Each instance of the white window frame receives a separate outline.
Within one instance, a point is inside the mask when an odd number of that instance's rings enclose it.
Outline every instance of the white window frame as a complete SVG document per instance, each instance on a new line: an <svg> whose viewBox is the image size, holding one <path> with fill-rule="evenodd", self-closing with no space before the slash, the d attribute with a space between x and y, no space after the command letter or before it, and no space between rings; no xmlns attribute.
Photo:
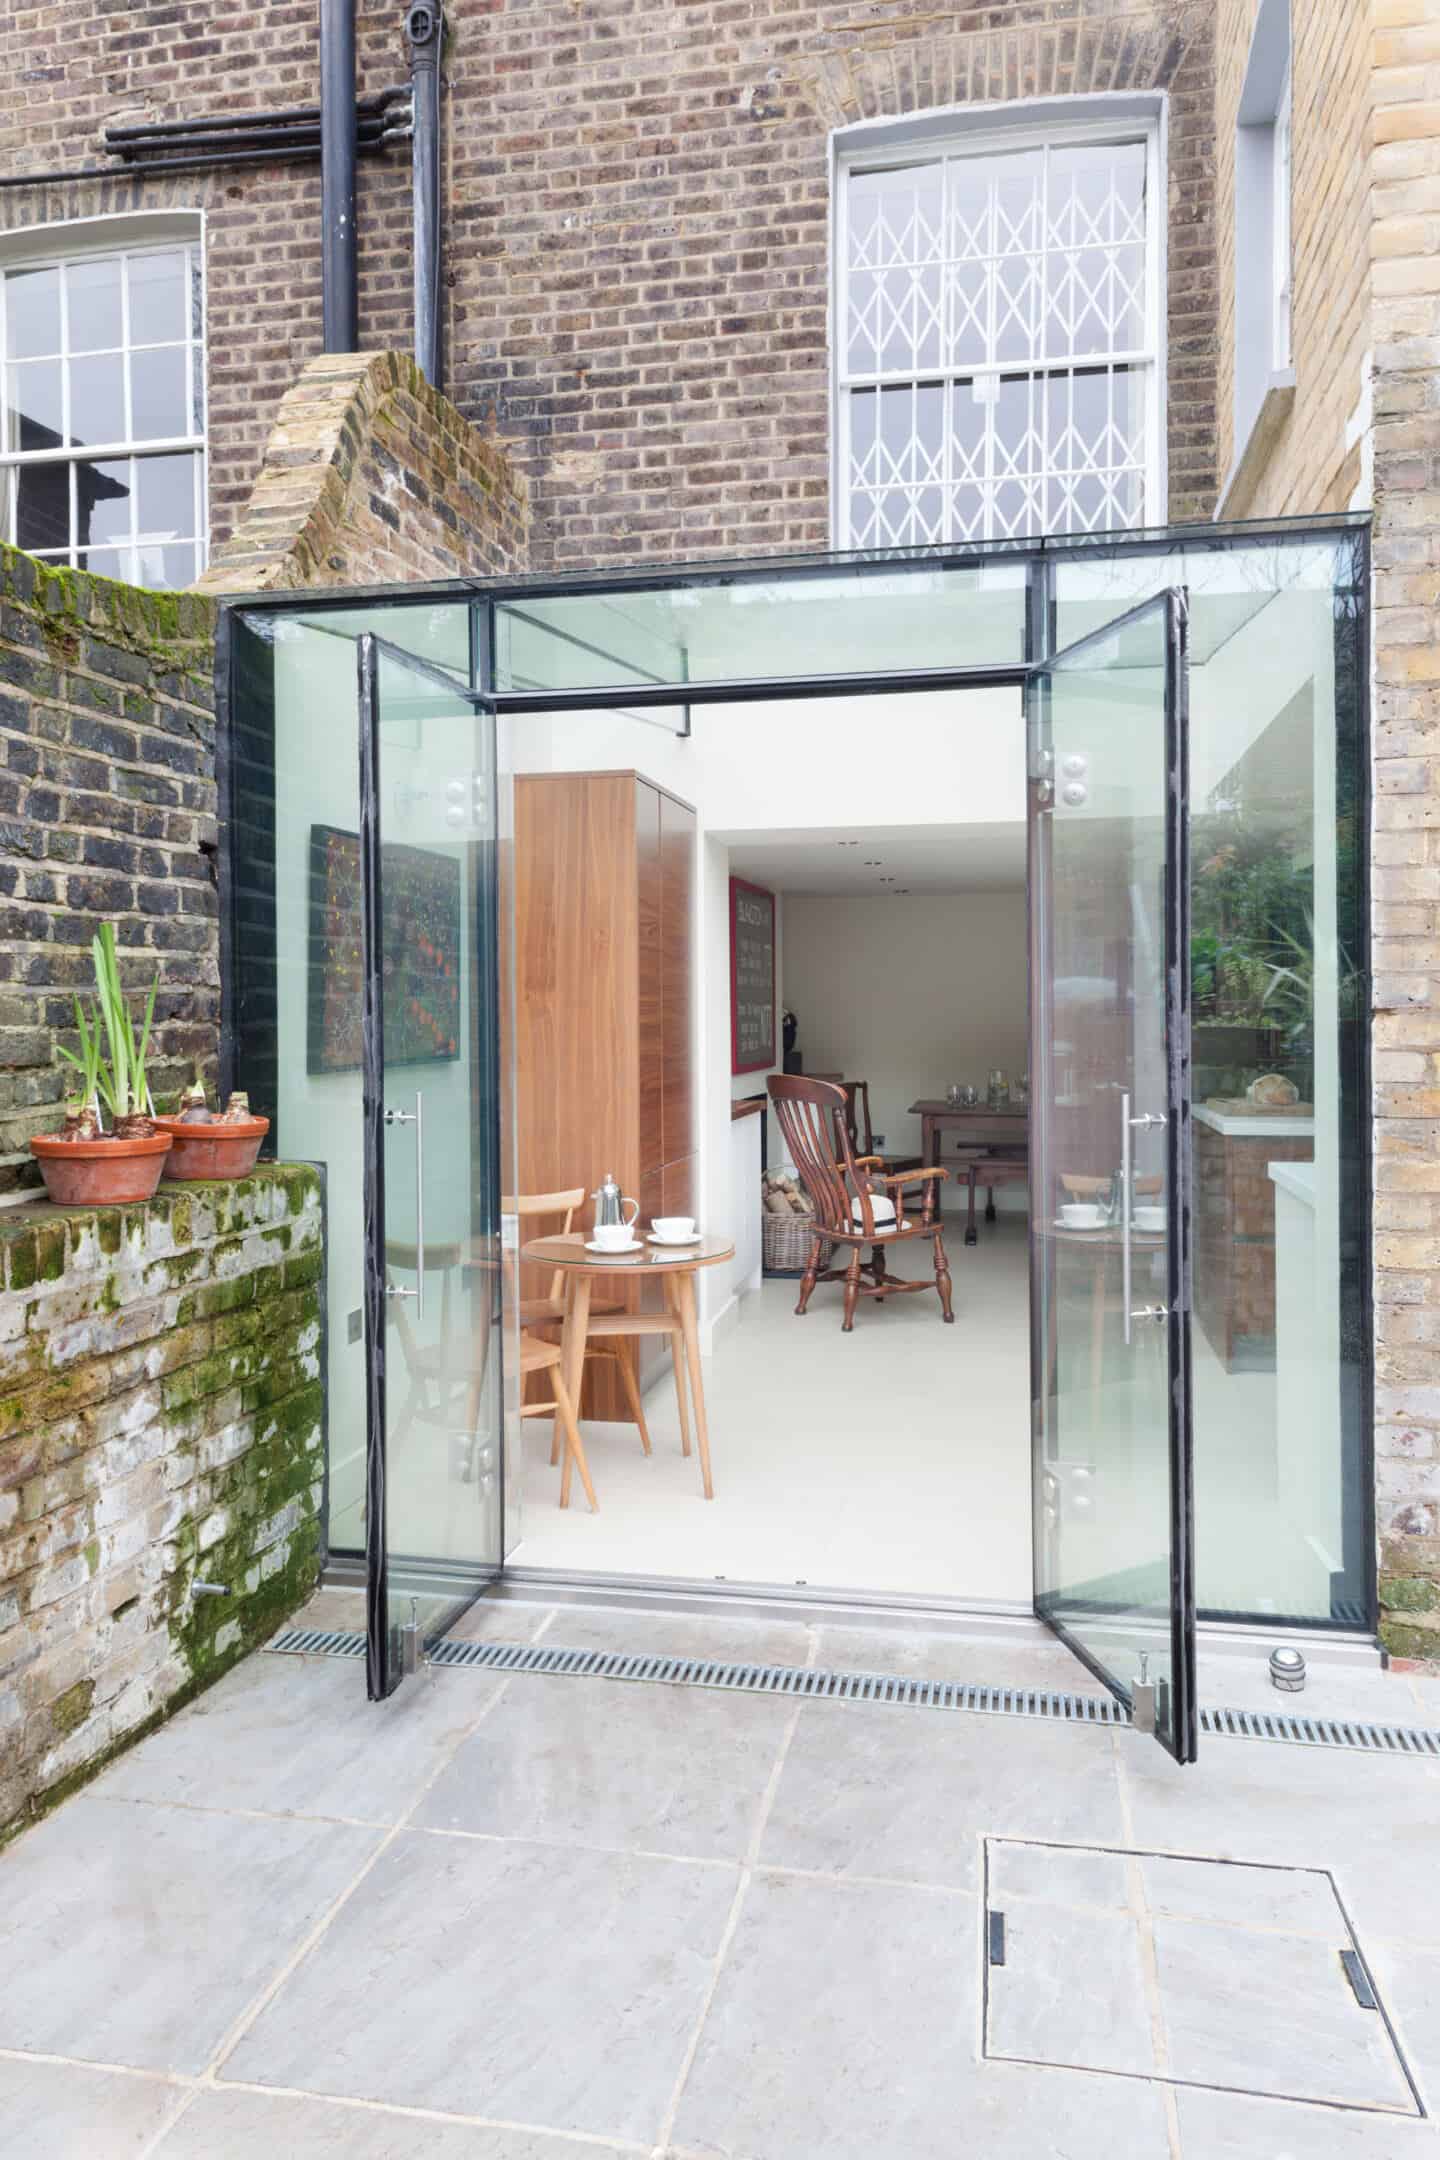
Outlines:
<svg viewBox="0 0 1440 2160"><path fill-rule="evenodd" d="M1292 283L1292 171L1290 58L1287 52L1283 81L1277 99L1272 138L1271 208L1273 265L1272 270L1273 300L1271 366L1274 371L1289 368L1292 358L1291 293Z"/></svg>
<svg viewBox="0 0 1440 2160"><path fill-rule="evenodd" d="M853 547L849 483L851 399L855 389L875 385L1065 374L1076 368L1074 360L974 364L874 375L851 375L845 365L848 340L849 181L855 173L908 163L976 158L1023 149L1140 142L1145 146L1146 240L1144 344L1133 351L1104 355L1104 366L1143 368L1145 445L1141 516L1133 530L1166 522L1167 348L1165 334L1166 252L1165 105L1162 97L1109 97L1102 95L924 115L837 132L833 138L829 364L831 544L842 550ZM1086 117L1070 117L1080 107Z"/></svg>
<svg viewBox="0 0 1440 2160"><path fill-rule="evenodd" d="M67 547L32 550L38 560L79 567L76 468L81 464L182 454L193 459L193 523L197 577L207 568L209 550L208 487L208 301L203 213L159 212L69 221L0 235L0 372L8 366L7 290L10 271L53 268L88 259L184 252L187 263L187 294L197 273L200 300L198 329L181 340L163 340L167 348L183 342L188 358L186 411L192 430L172 437L136 439L23 451L11 447L8 437L8 388L0 378L0 539L17 546L18 489L9 476L27 466L69 466ZM61 277L61 352L53 357L61 369L61 434L69 435L69 374L63 363L68 350L65 278ZM128 280L122 279L122 346L105 350L121 352L129 411L131 354L148 348L131 337ZM125 547L124 542L96 542L89 551ZM132 539L130 570L144 542ZM193 425L198 403L198 431Z"/></svg>

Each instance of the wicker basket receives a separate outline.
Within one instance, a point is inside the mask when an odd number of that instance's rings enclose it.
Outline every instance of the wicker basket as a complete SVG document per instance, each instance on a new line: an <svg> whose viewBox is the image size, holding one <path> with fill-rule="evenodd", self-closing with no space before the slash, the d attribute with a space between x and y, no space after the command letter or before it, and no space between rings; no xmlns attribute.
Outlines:
<svg viewBox="0 0 1440 2160"><path fill-rule="evenodd" d="M814 1217L790 1212L782 1214L763 1211L762 1216L762 1261L764 1275L802 1275L810 1256Z"/></svg>

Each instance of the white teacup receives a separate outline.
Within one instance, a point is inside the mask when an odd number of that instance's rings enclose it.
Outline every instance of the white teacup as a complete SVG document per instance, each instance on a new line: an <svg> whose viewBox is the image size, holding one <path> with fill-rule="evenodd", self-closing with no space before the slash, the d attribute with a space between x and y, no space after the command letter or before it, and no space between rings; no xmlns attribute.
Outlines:
<svg viewBox="0 0 1440 2160"><path fill-rule="evenodd" d="M682 1242L694 1237L696 1228L696 1218L689 1216L666 1216L652 1218L652 1229L655 1236L665 1242Z"/></svg>
<svg viewBox="0 0 1440 2160"><path fill-rule="evenodd" d="M592 1230L592 1240L597 1247L607 1250L626 1250L634 1243L633 1228L629 1222L621 1224L597 1225Z"/></svg>
<svg viewBox="0 0 1440 2160"><path fill-rule="evenodd" d="M1067 1227L1074 1228L1098 1227L1103 1223L1104 1217L1102 1209L1094 1203L1072 1203L1063 1203L1060 1210L1062 1223Z"/></svg>

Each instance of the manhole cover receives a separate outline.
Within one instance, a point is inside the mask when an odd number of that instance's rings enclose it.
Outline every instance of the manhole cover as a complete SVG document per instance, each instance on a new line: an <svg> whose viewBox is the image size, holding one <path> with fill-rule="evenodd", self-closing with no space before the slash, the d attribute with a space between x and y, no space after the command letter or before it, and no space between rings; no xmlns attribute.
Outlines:
<svg viewBox="0 0 1440 2160"><path fill-rule="evenodd" d="M1425 2114L1362 1952L1328 1871L990 1838L986 1840L984 2046L988 2058L1078 2068L1364 2110Z"/></svg>

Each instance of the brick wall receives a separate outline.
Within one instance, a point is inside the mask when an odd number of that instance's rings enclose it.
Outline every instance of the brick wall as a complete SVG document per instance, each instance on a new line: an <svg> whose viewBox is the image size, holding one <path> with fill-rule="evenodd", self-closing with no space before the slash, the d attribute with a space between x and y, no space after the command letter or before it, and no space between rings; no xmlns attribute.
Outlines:
<svg viewBox="0 0 1440 2160"><path fill-rule="evenodd" d="M872 18L846 1L730 0L451 1L445 70L449 384L463 414L512 444L534 490L533 561L547 565L828 544L828 131L863 118L1035 95L1161 87L1170 92L1169 259L1170 514L1206 516L1215 490L1212 0L966 0L939 14L923 0L900 0ZM180 29L168 0L140 0L121 16L104 0L56 0L50 11L21 10L0 33L0 52L23 91L0 126L0 173L96 161L104 124L314 101L318 93L314 0L278 0L258 17L193 6ZM107 179L0 193L0 226L179 202L206 210L213 537L227 536L250 490L279 398L319 345L319 180L315 167L266 167L137 183ZM362 346L403 349L411 342L408 160L362 160L358 202ZM361 0L361 93L404 77L401 9Z"/></svg>
<svg viewBox="0 0 1440 2160"><path fill-rule="evenodd" d="M1392 1650L1411 1656L1440 1654L1440 394L1440 24L1432 0L1375 0L1372 182L1375 564L1373 963L1374 967L1376 1435L1383 1633Z"/></svg>
<svg viewBox="0 0 1440 2160"><path fill-rule="evenodd" d="M71 1070L54 1055L57 1039L74 1044L73 997L93 991L90 941L103 919L116 921L123 980L136 990L158 978L154 1042L156 1091L178 1088L197 1058L213 1075L218 1018L212 606L193 595L151 595L76 573L47 570L12 550L0 548L0 1191L40 1182L27 1147L30 1135L58 1127Z"/></svg>
<svg viewBox="0 0 1440 2160"><path fill-rule="evenodd" d="M151 595L81 573L53 571L0 547L0 1193L39 1185L28 1138L58 1127L71 1069L56 1054L57 1041L74 1045L73 996L93 987L90 941L102 920L116 921L125 983L138 993L157 979L154 1086L158 1097L179 1089L196 1061L215 1079L219 1017L214 680L215 600L206 594ZM511 568L523 557L527 513L523 490L499 450L481 439L400 355L315 360L283 403L249 513L206 582L214 594L273 586L368 584L404 577L445 577L468 565Z"/></svg>
<svg viewBox="0 0 1440 2160"><path fill-rule="evenodd" d="M177 8L171 0L137 0L119 12L108 0L54 0L8 11L0 25L0 67L15 90L0 114L0 173L41 172L107 164L101 144L105 127L312 104L319 98L316 0L268 0L263 10L230 13L209 4ZM202 208L206 216L208 385L212 538L227 535L253 484L276 407L302 364L321 344L320 183L317 164L267 166L169 176L138 183L120 176L0 191L0 231L158 207ZM360 241L360 330L367 349L406 348L412 343L409 157L403 147L362 161L356 217ZM362 0L357 31L357 79L362 96L407 79L402 7Z"/></svg>
<svg viewBox="0 0 1440 2160"><path fill-rule="evenodd" d="M0 1709L0 1840L266 1637L306 1596L317 1574L322 1460L320 1349L321 1193L315 1170L270 1165L239 1185L164 1186L149 1207L91 1212L30 1205L0 1213ZM219 1584L228 1595L196 1595L196 1582Z"/></svg>
<svg viewBox="0 0 1440 2160"><path fill-rule="evenodd" d="M1245 473L1224 504L1223 516L1233 518L1343 510L1354 503L1364 475L1356 424L1362 408L1369 341L1370 178L1368 165L1371 49L1369 10L1351 0L1315 0L1292 10L1292 355L1295 395L1271 436L1257 471ZM1228 477L1240 449L1233 432L1235 119L1259 0L1219 0L1217 15L1215 166L1218 301L1217 444L1220 479Z"/></svg>
<svg viewBox="0 0 1440 2160"><path fill-rule="evenodd" d="M479 435L404 355L319 356L308 363L279 406L255 488L232 536L220 549L200 588L210 593L416 581L524 566L528 536L528 506L523 485L502 450Z"/></svg>

